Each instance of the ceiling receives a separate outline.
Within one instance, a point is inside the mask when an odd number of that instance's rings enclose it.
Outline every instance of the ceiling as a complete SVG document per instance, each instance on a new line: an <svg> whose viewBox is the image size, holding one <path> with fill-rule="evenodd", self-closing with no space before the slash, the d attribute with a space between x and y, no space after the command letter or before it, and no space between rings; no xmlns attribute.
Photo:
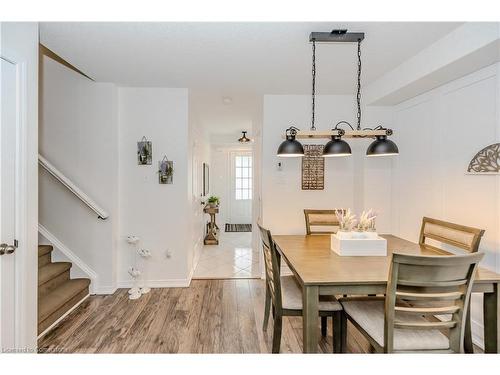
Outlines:
<svg viewBox="0 0 500 375"><path fill-rule="evenodd" d="M253 137L253 122L259 120L261 105L261 101L256 95L232 94L209 91L191 90L189 97L189 107L190 115L208 134L213 135L231 136L235 143L244 130L248 132L248 136ZM222 137L220 143L227 143L226 137Z"/></svg>
<svg viewBox="0 0 500 375"><path fill-rule="evenodd" d="M369 84L457 27L460 23L373 22L363 23L338 22L254 23L76 23L44 22L40 24L40 37L42 43L88 75L97 81L114 83L125 86L148 86L181 87L194 90L251 94L309 94L311 89L311 47L307 39L311 31L329 31L335 28L346 28L352 31L364 31L366 35L362 46L363 60L363 85ZM355 92L356 46L351 44L326 45L317 45L317 92L321 94L348 94Z"/></svg>

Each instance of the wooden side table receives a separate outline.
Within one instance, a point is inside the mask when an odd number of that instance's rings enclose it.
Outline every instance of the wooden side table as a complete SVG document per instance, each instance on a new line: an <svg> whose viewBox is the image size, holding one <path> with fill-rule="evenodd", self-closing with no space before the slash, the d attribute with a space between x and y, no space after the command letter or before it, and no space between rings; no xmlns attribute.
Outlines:
<svg viewBox="0 0 500 375"><path fill-rule="evenodd" d="M207 223L207 227L206 234L204 240L204 245L218 245L219 243L218 237L219 233L219 229L216 223L215 217L217 213L219 213L219 206L211 206L207 204L203 209L204 213L210 214L210 222Z"/></svg>

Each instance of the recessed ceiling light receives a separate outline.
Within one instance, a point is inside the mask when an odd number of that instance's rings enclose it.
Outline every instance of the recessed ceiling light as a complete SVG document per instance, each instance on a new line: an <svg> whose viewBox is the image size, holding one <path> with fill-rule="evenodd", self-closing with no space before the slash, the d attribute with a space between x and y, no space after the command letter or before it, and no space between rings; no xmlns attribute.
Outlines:
<svg viewBox="0 0 500 375"><path fill-rule="evenodd" d="M226 104L231 104L232 102L232 98L230 97L223 97L223 103Z"/></svg>

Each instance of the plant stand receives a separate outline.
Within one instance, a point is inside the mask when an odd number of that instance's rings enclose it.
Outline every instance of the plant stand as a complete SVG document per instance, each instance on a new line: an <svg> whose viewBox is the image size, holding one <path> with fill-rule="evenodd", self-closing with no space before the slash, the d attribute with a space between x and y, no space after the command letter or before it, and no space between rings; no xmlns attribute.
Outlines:
<svg viewBox="0 0 500 375"><path fill-rule="evenodd" d="M219 237L219 229L216 223L215 217L219 210L218 206L214 206L206 205L203 210L205 214L206 213L210 215L210 222L207 223L207 227L206 234L204 240L204 245L219 245L218 235Z"/></svg>

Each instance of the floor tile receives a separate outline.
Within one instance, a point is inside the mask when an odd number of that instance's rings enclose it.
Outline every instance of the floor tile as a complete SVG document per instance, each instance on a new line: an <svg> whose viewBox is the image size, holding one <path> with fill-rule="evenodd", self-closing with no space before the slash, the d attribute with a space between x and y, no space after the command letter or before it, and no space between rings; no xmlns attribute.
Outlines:
<svg viewBox="0 0 500 375"><path fill-rule="evenodd" d="M193 278L245 278L260 277L259 252L252 249L252 233L231 233L221 232L220 236L219 245L203 246L198 263L193 274Z"/></svg>

